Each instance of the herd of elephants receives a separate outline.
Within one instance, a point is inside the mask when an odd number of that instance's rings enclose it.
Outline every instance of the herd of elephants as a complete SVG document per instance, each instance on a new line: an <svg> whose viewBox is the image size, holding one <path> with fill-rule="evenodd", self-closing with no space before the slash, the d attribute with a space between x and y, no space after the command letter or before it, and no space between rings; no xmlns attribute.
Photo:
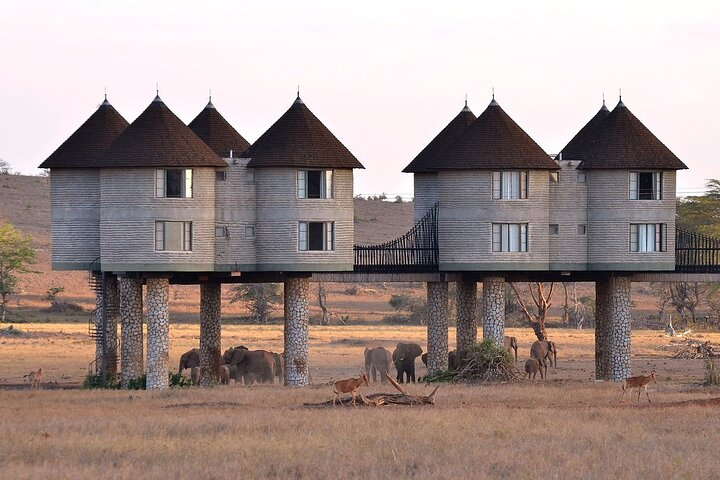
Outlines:
<svg viewBox="0 0 720 480"><path fill-rule="evenodd" d="M285 362L283 354L262 350L251 350L244 346L238 346L227 349L220 359L219 378L220 383L229 384L231 379L238 384L251 385L255 383L273 383L276 377L281 385L284 381ZM390 374L391 364L395 366L397 383L416 382L415 365L418 356L427 367L427 353L423 353L422 347L415 343L399 342L392 354L384 347L365 348L364 354L365 372L375 381L385 382L386 374ZM552 366L557 366L557 348L553 341L544 340L533 342L530 351L530 357L525 364L525 374L534 379L539 371L542 380L546 375L548 362ZM189 369L192 383L196 385L201 382L200 350L195 348L184 353L180 359L178 373L182 374L184 370ZM449 370L458 370L462 365L464 353L453 350L448 353ZM505 349L517 360L518 343L516 337L506 336L504 340Z"/></svg>

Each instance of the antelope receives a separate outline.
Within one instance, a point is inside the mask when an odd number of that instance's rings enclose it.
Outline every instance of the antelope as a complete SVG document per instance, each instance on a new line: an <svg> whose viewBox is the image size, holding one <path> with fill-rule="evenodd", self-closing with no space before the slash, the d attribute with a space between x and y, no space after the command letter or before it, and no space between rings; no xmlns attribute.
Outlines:
<svg viewBox="0 0 720 480"><path fill-rule="evenodd" d="M623 392L621 398L621 402L623 402L625 393L627 389L634 387L638 387L638 403L641 394L641 390L644 386L649 403L652 403L650 399L648 389L648 385L652 382L657 383L655 370L653 370L650 375L646 376L640 376L630 377L624 380L622 384L622 388Z"/></svg>
<svg viewBox="0 0 720 480"><path fill-rule="evenodd" d="M31 389L39 387L41 381L42 375L42 368L40 368L36 371L32 371L22 377L27 378Z"/></svg>
<svg viewBox="0 0 720 480"><path fill-rule="evenodd" d="M336 405L336 400L340 400L341 405L342 403L339 397L340 393L352 393L352 405L355 406L356 393L360 386L364 384L369 387L369 380L366 373L364 371L359 378L352 378L344 380L335 381L333 388L335 395L333 401L333 405Z"/></svg>

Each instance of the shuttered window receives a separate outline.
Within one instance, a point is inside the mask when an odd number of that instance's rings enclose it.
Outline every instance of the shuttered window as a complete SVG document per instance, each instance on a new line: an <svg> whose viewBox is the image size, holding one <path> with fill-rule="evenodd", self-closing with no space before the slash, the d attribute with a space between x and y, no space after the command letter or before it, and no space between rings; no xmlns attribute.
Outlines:
<svg viewBox="0 0 720 480"><path fill-rule="evenodd" d="M160 251L192 251L192 222L164 221L155 221L155 250Z"/></svg>
<svg viewBox="0 0 720 480"><path fill-rule="evenodd" d="M155 194L157 198L192 198L193 173L192 169L157 169L155 177L155 186L156 190Z"/></svg>
<svg viewBox="0 0 720 480"><path fill-rule="evenodd" d="M527 234L528 224L503 224L497 223L492 225L492 252L527 252Z"/></svg>
<svg viewBox="0 0 720 480"><path fill-rule="evenodd" d="M629 185L629 198L632 200L662 200L662 172L630 172Z"/></svg>
<svg viewBox="0 0 720 480"><path fill-rule="evenodd" d="M655 252L666 251L666 224L630 224L630 252Z"/></svg>
<svg viewBox="0 0 720 480"><path fill-rule="evenodd" d="M298 197L303 199L307 198L324 199L333 197L333 170L299 170L297 173L297 185Z"/></svg>
<svg viewBox="0 0 720 480"><path fill-rule="evenodd" d="M527 171L495 171L492 175L492 199L523 199L527 198L527 186L528 178Z"/></svg>
<svg viewBox="0 0 720 480"><path fill-rule="evenodd" d="M298 249L301 251L329 251L334 250L334 222L299 222L298 235Z"/></svg>

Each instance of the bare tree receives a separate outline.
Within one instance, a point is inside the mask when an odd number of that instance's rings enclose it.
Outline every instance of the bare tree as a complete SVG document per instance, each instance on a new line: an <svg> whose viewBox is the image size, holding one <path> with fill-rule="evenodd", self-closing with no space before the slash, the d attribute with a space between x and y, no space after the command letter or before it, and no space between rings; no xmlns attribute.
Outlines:
<svg viewBox="0 0 720 480"><path fill-rule="evenodd" d="M322 311L322 317L320 321L320 325L329 325L329 319L327 305L327 299L325 287L323 282L318 282L318 299L319 305Z"/></svg>
<svg viewBox="0 0 720 480"><path fill-rule="evenodd" d="M282 294L279 284L240 284L232 289L231 303L240 301L245 303L245 306L248 310L253 321L260 324L266 324L271 313L277 310L276 306L282 302Z"/></svg>
<svg viewBox="0 0 720 480"><path fill-rule="evenodd" d="M545 323L547 312L551 304L551 299L554 288L554 282L551 282L547 293L544 282L529 283L527 285L531 297L536 307L536 311L530 312L527 307L515 283L511 283L511 286L526 318L529 322L538 340L547 340L548 336L545 327Z"/></svg>

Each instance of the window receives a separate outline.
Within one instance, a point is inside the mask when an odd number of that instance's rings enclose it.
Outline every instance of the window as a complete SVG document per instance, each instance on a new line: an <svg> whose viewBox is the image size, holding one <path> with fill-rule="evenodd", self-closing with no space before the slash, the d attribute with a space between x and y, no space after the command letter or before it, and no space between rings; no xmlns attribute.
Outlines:
<svg viewBox="0 0 720 480"><path fill-rule="evenodd" d="M549 227L549 231L550 235L558 235L559 233L559 225L557 224L550 224Z"/></svg>
<svg viewBox="0 0 720 480"><path fill-rule="evenodd" d="M192 251L192 222L164 221L155 221L155 250L160 251Z"/></svg>
<svg viewBox="0 0 720 480"><path fill-rule="evenodd" d="M586 173L584 172L578 172L578 183L586 183Z"/></svg>
<svg viewBox="0 0 720 480"><path fill-rule="evenodd" d="M333 171L309 170L301 170L297 172L298 198L332 198L332 187Z"/></svg>
<svg viewBox="0 0 720 480"><path fill-rule="evenodd" d="M228 237L229 235L229 230L227 226L216 226L215 229L215 237L219 238L222 237Z"/></svg>
<svg viewBox="0 0 720 480"><path fill-rule="evenodd" d="M158 169L156 172L156 198L192 198L192 169Z"/></svg>
<svg viewBox="0 0 720 480"><path fill-rule="evenodd" d="M227 171L225 170L220 170L216 171L216 180L219 181L226 181L227 179Z"/></svg>
<svg viewBox="0 0 720 480"><path fill-rule="evenodd" d="M299 222L298 249L301 251L325 251L334 250L334 222Z"/></svg>
<svg viewBox="0 0 720 480"><path fill-rule="evenodd" d="M502 171L500 172L493 172L493 182L492 199L523 199L527 198L527 171Z"/></svg>
<svg viewBox="0 0 720 480"><path fill-rule="evenodd" d="M248 170L246 174L246 181L249 183L254 183L255 181L255 172L251 170Z"/></svg>
<svg viewBox="0 0 720 480"><path fill-rule="evenodd" d="M559 181L559 173L557 172L550 172L549 175L550 181L554 183L558 183Z"/></svg>
<svg viewBox="0 0 720 480"><path fill-rule="evenodd" d="M653 252L666 251L666 224L630 224L630 252Z"/></svg>
<svg viewBox="0 0 720 480"><path fill-rule="evenodd" d="M248 238L254 238L255 236L255 227L253 226L246 226L245 229L245 237Z"/></svg>
<svg viewBox="0 0 720 480"><path fill-rule="evenodd" d="M660 200L662 197L662 172L630 172L630 199L635 200Z"/></svg>
<svg viewBox="0 0 720 480"><path fill-rule="evenodd" d="M492 224L492 252L527 252L527 234L528 224Z"/></svg>
<svg viewBox="0 0 720 480"><path fill-rule="evenodd" d="M577 231L578 235L585 235L587 230L586 224L579 224L578 227Z"/></svg>

